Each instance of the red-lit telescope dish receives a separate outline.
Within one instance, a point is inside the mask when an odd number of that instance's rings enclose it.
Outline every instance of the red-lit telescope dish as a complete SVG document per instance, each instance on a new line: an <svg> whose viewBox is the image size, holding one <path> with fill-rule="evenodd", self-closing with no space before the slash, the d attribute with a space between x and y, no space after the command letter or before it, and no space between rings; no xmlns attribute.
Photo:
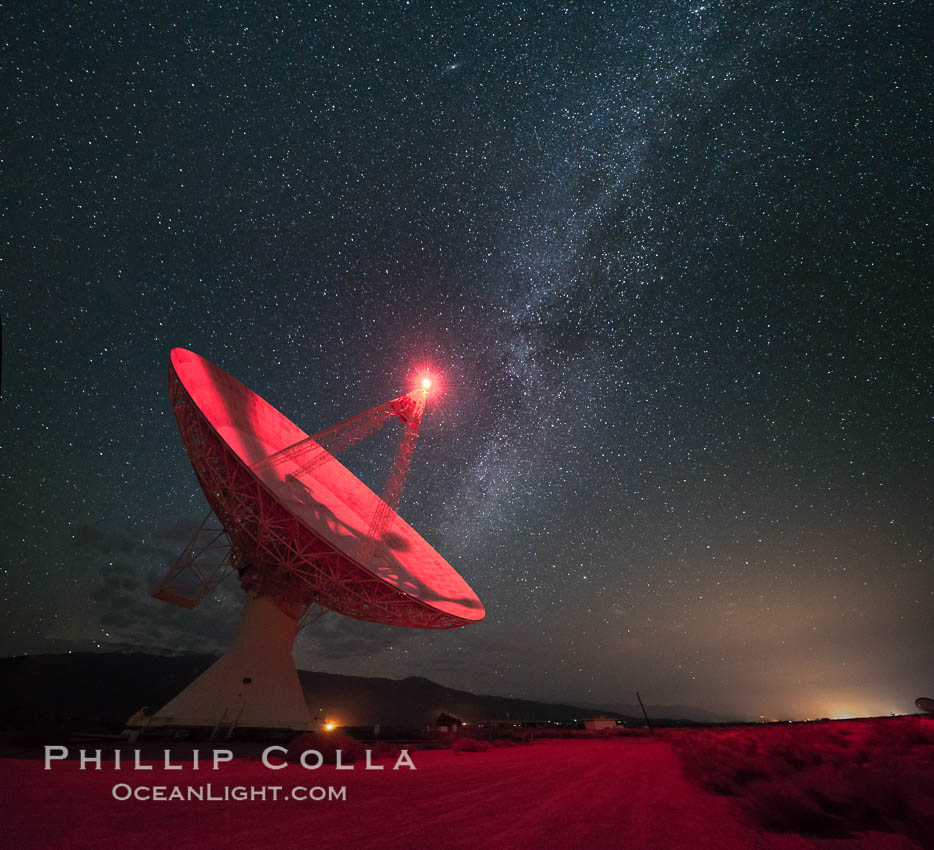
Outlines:
<svg viewBox="0 0 934 850"><path fill-rule="evenodd" d="M302 460L262 465L265 458L308 437L306 433L236 378L193 352L177 348L170 355L170 392L183 441L207 500L225 528L244 590L268 597L288 612L315 603L356 619L417 628L449 628L477 622L485 616L483 605L461 576L401 517L394 515L377 553L366 564L361 557L370 521L381 499L330 454L310 471L293 475Z"/></svg>

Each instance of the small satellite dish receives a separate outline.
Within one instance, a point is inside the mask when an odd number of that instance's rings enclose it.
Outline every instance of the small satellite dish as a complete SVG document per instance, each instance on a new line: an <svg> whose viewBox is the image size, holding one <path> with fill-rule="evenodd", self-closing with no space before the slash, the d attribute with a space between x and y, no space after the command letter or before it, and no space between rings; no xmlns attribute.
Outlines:
<svg viewBox="0 0 934 850"><path fill-rule="evenodd" d="M924 712L934 714L934 699L930 698L920 697L915 700L915 704L917 708Z"/></svg>

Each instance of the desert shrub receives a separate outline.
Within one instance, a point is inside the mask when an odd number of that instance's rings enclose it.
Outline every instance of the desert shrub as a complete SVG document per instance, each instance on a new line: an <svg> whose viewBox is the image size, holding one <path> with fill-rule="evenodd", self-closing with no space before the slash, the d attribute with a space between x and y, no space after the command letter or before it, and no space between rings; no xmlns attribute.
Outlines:
<svg viewBox="0 0 934 850"><path fill-rule="evenodd" d="M455 753L468 752L484 752L490 749L490 744L488 741L462 737L455 740L451 743L451 748Z"/></svg>
<svg viewBox="0 0 934 850"><path fill-rule="evenodd" d="M627 728L621 727L617 730L616 734L621 737L647 737L651 734L648 729L640 728Z"/></svg>
<svg viewBox="0 0 934 850"><path fill-rule="evenodd" d="M401 752L401 748L392 742L384 741L378 741L374 744L372 758L395 758L399 756Z"/></svg>
<svg viewBox="0 0 934 850"><path fill-rule="evenodd" d="M289 743L286 755L287 761L298 762L303 752L310 750L315 750L321 753L325 764L336 764L337 750L341 750L341 760L345 765L365 757L365 749L359 742L347 735L334 732L329 733L309 732L298 736Z"/></svg>
<svg viewBox="0 0 934 850"><path fill-rule="evenodd" d="M748 788L742 804L744 809L762 826L770 830L780 832L794 832L806 835L816 835L833 836L846 834L847 821L839 814L829 810L821 804L826 801L815 798L807 784L798 777L785 777L768 781L758 781Z"/></svg>
<svg viewBox="0 0 934 850"><path fill-rule="evenodd" d="M681 757L688 776L709 791L736 796L739 804L759 825L771 830L829 837L870 830L905 834L924 847L934 847L934 797L929 790L934 784L934 750L929 744L929 729L915 722L920 718L895 718L855 723L795 725L665 734Z"/></svg>
<svg viewBox="0 0 934 850"><path fill-rule="evenodd" d="M877 749L881 747L893 749L902 749L919 746L924 747L934 746L934 718L928 718L921 716L893 718L884 722L869 724L865 734L865 741L867 746Z"/></svg>
<svg viewBox="0 0 934 850"><path fill-rule="evenodd" d="M530 737L530 733L525 730L511 730L504 731L496 731L491 739L495 742L509 742L513 744L527 742Z"/></svg>
<svg viewBox="0 0 934 850"><path fill-rule="evenodd" d="M776 763L768 764L752 736L735 733L721 733L705 731L694 733L684 733L673 740L680 754L687 774L707 790L724 795L740 795L747 785L754 780L770 778L781 766Z"/></svg>
<svg viewBox="0 0 934 850"><path fill-rule="evenodd" d="M792 832L822 836L844 835L851 832L871 830L904 833L929 831L933 824L889 770L878 766L855 770L849 775L843 775L836 769L826 765L771 782L757 783L750 786L741 804L764 826L775 831Z"/></svg>

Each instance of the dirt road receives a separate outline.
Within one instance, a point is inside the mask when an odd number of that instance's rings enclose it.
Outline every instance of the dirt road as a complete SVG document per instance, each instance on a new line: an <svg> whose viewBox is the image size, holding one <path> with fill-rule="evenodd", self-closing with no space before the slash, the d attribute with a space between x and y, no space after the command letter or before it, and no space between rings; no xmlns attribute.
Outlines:
<svg viewBox="0 0 934 850"><path fill-rule="evenodd" d="M794 850L813 847L906 850L915 846L902 837L879 833L848 841L814 841L797 836L762 833L741 819L729 799L703 793L684 778L676 755L668 744L648 739L625 739L546 742L458 755L450 751L412 752L416 770L392 769L393 761L382 760L383 771L365 771L359 762L353 771L326 766L312 772L295 765L272 771L256 760L238 759L213 771L207 763L195 772L188 761L181 770L116 770L105 760L101 771L78 769L77 761L57 762L46 772L41 761L5 759L0 766L0 846L7 848L233 848L451 848L639 848L645 850L716 848L723 850ZM113 797L141 787L145 796L153 786L186 788L210 783L215 796L235 787L279 786L278 799L243 801L119 801ZM346 788L346 800L294 800L294 787Z"/></svg>

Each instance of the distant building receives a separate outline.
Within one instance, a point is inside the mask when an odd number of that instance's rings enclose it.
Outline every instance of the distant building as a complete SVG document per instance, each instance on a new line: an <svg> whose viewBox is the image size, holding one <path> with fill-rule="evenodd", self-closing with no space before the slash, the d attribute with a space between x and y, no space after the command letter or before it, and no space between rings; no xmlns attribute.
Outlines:
<svg viewBox="0 0 934 850"><path fill-rule="evenodd" d="M462 723L462 721L455 717L445 713L441 713L436 722L436 730L444 732L457 732Z"/></svg>
<svg viewBox="0 0 934 850"><path fill-rule="evenodd" d="M615 729L618 725L615 719L602 716L598 717L583 719L584 729L592 731L596 731L604 729Z"/></svg>

